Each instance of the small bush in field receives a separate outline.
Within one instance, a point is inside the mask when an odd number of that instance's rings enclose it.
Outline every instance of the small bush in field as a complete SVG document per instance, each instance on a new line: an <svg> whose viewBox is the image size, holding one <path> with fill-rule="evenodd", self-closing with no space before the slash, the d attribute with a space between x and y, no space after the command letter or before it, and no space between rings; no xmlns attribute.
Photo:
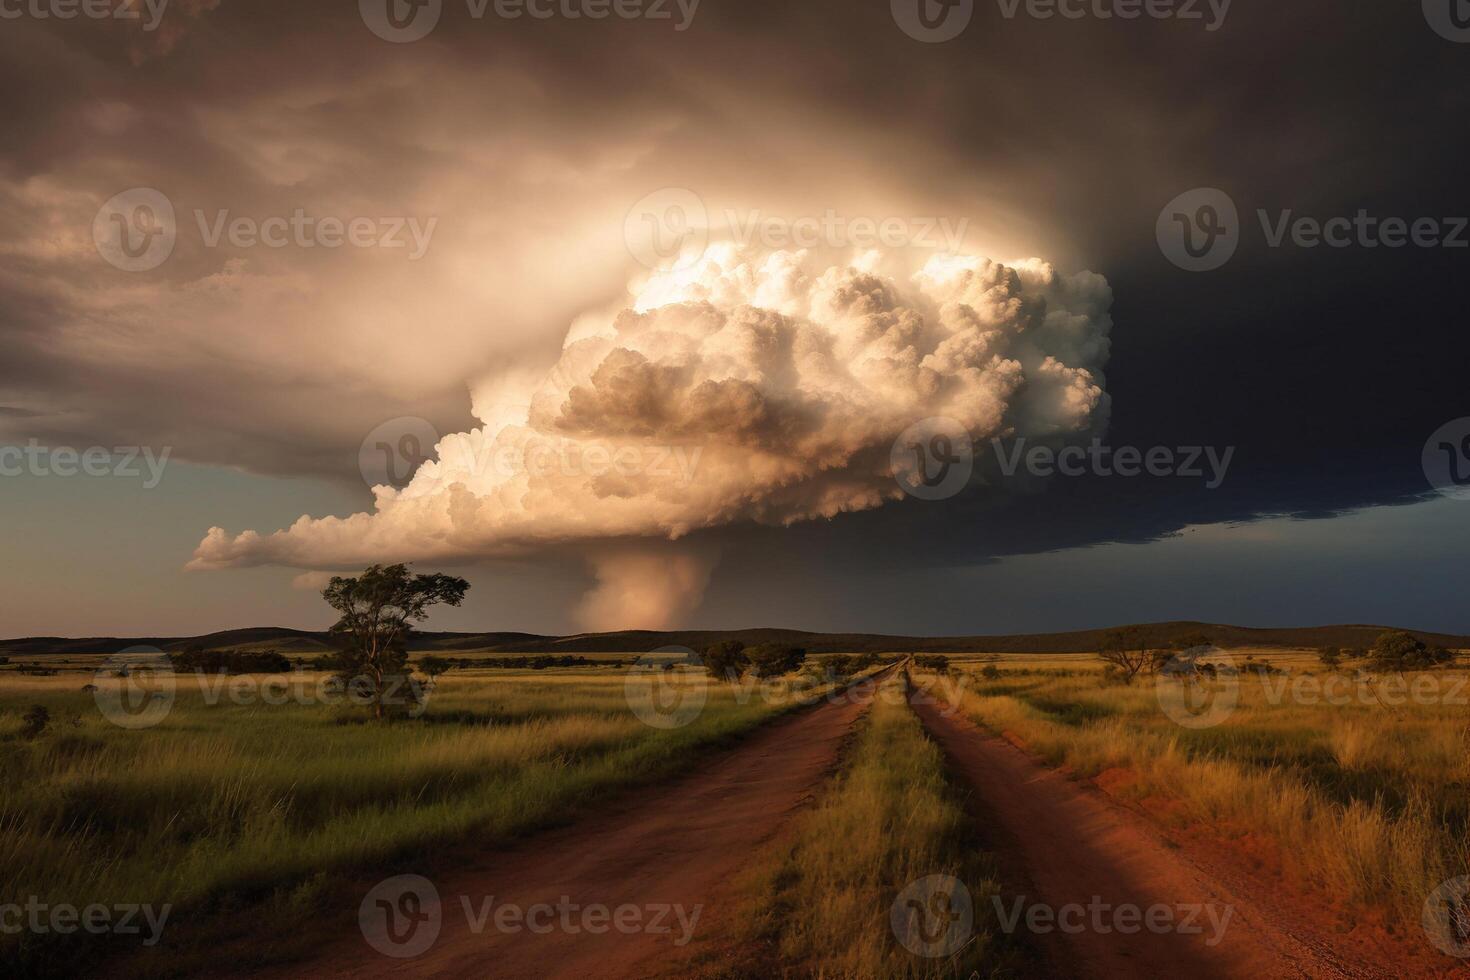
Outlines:
<svg viewBox="0 0 1470 980"><path fill-rule="evenodd" d="M1002 677L1002 673L998 668L993 665L987 665L980 671L983 678L990 681L998 680Z"/></svg>
<svg viewBox="0 0 1470 980"><path fill-rule="evenodd" d="M1399 631L1391 631L1381 634L1368 654L1369 665L1378 670L1396 672L1422 670L1451 663L1455 656L1444 649L1429 646L1410 633Z"/></svg>
<svg viewBox="0 0 1470 980"><path fill-rule="evenodd" d="M212 674L285 673L293 670L289 658L273 650L253 651L228 649L210 650L194 645L170 657L175 670Z"/></svg>
<svg viewBox="0 0 1470 980"><path fill-rule="evenodd" d="M781 676L799 669L806 659L806 650L773 643L756 645L745 652L752 671L756 676L763 679Z"/></svg>
<svg viewBox="0 0 1470 980"><path fill-rule="evenodd" d="M43 705L33 705L22 715L23 727L21 733L23 737L30 739L38 738L49 726L51 718L50 711Z"/></svg>
<svg viewBox="0 0 1470 980"><path fill-rule="evenodd" d="M445 658L433 655L429 655L421 658L417 666L419 670L432 679L436 679L440 675L451 669L454 665L451 661Z"/></svg>
<svg viewBox="0 0 1470 980"><path fill-rule="evenodd" d="M727 640L712 645L706 649L703 660L706 670L712 677L734 683L746 672L750 665L744 644L737 640Z"/></svg>

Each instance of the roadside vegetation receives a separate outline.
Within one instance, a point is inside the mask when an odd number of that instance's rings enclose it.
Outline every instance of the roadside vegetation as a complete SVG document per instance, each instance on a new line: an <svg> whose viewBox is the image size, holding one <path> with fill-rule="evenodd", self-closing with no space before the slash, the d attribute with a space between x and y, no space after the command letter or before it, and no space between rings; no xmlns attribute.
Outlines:
<svg viewBox="0 0 1470 980"><path fill-rule="evenodd" d="M78 667L50 676L0 674L0 905L36 897L47 904L169 903L175 907L164 943L199 946L190 923L235 924L241 933L278 921L283 947L299 932L288 927L354 875L411 866L471 841L480 849L586 813L615 790L665 779L715 749L830 689L798 676L764 680L759 692L703 681L700 671L680 666L665 683L696 683L707 692L703 709L686 726L663 729L645 724L630 709L625 683L629 669L606 665L571 669L459 669L417 684L432 692L420 716L375 718L371 704L315 700L333 674L302 669L281 676L180 674L172 708L153 728L121 729L100 714L92 687L112 683ZM101 951L89 936L24 933L0 936L0 975L73 975ZM198 954L207 965L210 949L175 951L182 970ZM233 683L252 695L241 703L228 694Z"/></svg>
<svg viewBox="0 0 1470 980"><path fill-rule="evenodd" d="M1094 657L990 657L955 661L949 677L922 673L921 683L997 734L1002 734L1053 766L1066 766L1135 801L1172 824L1204 827L1224 838L1272 842L1270 861L1303 887L1321 892L1326 906L1350 913L1374 910L1377 919L1416 930L1425 897L1442 882L1470 870L1470 675L1446 652L1426 647L1404 634L1387 634L1370 650L1198 652L1193 640L1170 645L1165 657L1141 657L1139 646L1124 637ZM1161 707L1167 702L1196 706L1205 722L1183 725Z"/></svg>
<svg viewBox="0 0 1470 980"><path fill-rule="evenodd" d="M791 828L755 858L739 887L743 899L734 939L741 945L743 968L750 974L856 978L1003 977L1013 956L997 943L991 899L999 887L990 858L974 846L971 820L946 776L941 750L927 737L905 699L906 675L898 674L885 681L845 752L843 764L812 808L795 817ZM890 909L908 884L931 875L950 875L964 883L972 896L975 918L972 939L951 957L931 959L912 954L897 942L890 924ZM756 951L759 967L748 961Z"/></svg>

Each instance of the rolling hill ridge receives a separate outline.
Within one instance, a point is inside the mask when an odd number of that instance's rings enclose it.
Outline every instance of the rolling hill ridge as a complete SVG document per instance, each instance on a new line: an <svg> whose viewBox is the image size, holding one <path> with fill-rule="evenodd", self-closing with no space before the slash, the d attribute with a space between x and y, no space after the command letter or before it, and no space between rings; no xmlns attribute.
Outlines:
<svg viewBox="0 0 1470 980"><path fill-rule="evenodd" d="M811 652L1032 653L1075 653L1096 651L1111 628L1053 633L927 637L858 633L827 633L775 628L731 630L624 631L553 636L519 632L456 633L427 631L414 633L409 648L416 652L594 653L646 653L675 645L700 650L720 640L735 639L750 644L773 642L803 647ZM102 637L84 638L38 637L0 640L0 658L61 654L110 654L141 645L169 652L195 646L207 649L276 649L286 653L313 654L333 649L329 633L274 627L258 627L217 632L193 637ZM1291 628L1256 628L1183 621L1137 625L1154 645L1188 634L1204 634L1222 648L1258 647L1305 648L1325 646L1368 647L1381 632L1394 627L1366 625L1339 625ZM1470 649L1470 636L1409 630L1426 643L1454 649Z"/></svg>

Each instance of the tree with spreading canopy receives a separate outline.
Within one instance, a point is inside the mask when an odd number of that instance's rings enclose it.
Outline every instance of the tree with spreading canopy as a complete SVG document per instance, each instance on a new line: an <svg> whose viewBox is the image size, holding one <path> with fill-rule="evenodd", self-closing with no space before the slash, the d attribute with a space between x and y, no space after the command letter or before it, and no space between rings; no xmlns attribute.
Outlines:
<svg viewBox="0 0 1470 980"><path fill-rule="evenodd" d="M437 677L453 668L454 664L451 660L435 655L428 655L421 658L417 665L419 670L433 681L437 681Z"/></svg>
<svg viewBox="0 0 1470 980"><path fill-rule="evenodd" d="M1126 684L1131 684L1137 674L1149 666L1152 661L1148 640L1141 630L1133 628L1126 630L1115 630L1105 634L1097 654L1117 675Z"/></svg>
<svg viewBox="0 0 1470 980"><path fill-rule="evenodd" d="M745 650L752 672L758 677L764 679L782 676L800 668L806 659L806 650L778 643L765 643Z"/></svg>
<svg viewBox="0 0 1470 980"><path fill-rule="evenodd" d="M704 653L703 662L708 674L714 678L734 683L749 669L750 663L744 643L738 640L724 640L709 646Z"/></svg>
<svg viewBox="0 0 1470 980"><path fill-rule="evenodd" d="M377 718L382 718L389 698L397 699L394 692L409 692L407 642L415 623L425 621L430 607L440 604L459 606L470 585L464 579L441 574L411 574L406 564L369 566L359 577L333 577L321 595L341 616L329 630L341 644L333 662L340 679L366 694Z"/></svg>
<svg viewBox="0 0 1470 980"><path fill-rule="evenodd" d="M1455 655L1441 648L1429 646L1413 634L1403 631L1388 631L1379 636L1368 654L1370 667L1380 670L1395 672L1423 670L1453 662Z"/></svg>

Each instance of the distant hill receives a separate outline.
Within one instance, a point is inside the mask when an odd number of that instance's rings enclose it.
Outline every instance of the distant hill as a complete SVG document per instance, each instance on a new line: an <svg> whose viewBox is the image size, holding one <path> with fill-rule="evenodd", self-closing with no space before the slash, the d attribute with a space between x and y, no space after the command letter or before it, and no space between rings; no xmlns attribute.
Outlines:
<svg viewBox="0 0 1470 980"><path fill-rule="evenodd" d="M937 637L824 633L772 628L724 631L626 631L553 636L514 632L467 633L425 632L415 634L410 648L416 651L534 653L645 653L674 645L701 650L717 641L736 638L748 644L778 642L802 647L811 652L1036 653L1072 653L1096 651L1108 629L1042 634ZM318 654L332 649L326 631L315 632L273 627L261 627L218 632L196 637L83 638L35 637L0 641L0 658L58 654L110 654L135 646L149 646L172 652L194 644L207 649L276 649L289 654ZM1187 634L1204 634L1220 647L1312 648L1321 646L1366 647L1389 626L1345 625L1299 628L1252 628L1183 621L1140 625L1152 643L1162 643ZM1470 649L1470 637L1410 630L1426 643L1456 649Z"/></svg>

